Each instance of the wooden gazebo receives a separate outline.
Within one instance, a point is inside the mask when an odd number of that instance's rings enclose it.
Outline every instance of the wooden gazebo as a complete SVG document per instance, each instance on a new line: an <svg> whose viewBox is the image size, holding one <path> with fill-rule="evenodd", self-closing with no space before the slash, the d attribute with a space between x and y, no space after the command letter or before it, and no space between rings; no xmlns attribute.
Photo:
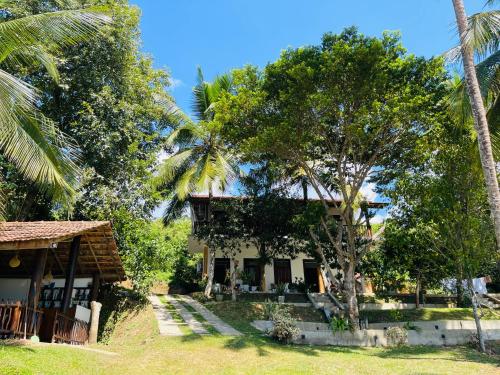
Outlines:
<svg viewBox="0 0 500 375"><path fill-rule="evenodd" d="M92 278L92 289L88 296L91 301L96 301L100 282L113 282L125 279L125 273L117 249L110 222L106 221L40 221L36 222L0 222L0 278L19 278L30 279L29 291L24 301L0 301L0 336L9 337L29 336L39 332L42 339L59 342L80 343L86 340L85 329L88 335L88 327L75 320L72 304L73 288L75 278ZM43 277L48 273L55 278L64 278L64 285L60 294L62 299L58 307L39 305Z"/></svg>

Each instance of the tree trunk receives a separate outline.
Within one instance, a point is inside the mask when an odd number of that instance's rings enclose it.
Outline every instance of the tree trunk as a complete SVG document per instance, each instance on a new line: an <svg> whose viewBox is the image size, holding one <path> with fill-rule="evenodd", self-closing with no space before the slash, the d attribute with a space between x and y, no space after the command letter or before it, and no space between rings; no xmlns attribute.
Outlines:
<svg viewBox="0 0 500 375"><path fill-rule="evenodd" d="M208 299L211 295L213 284L214 273L215 263L215 249L211 248L210 248L208 253L209 255L208 269L207 278L207 282L204 294L205 295Z"/></svg>
<svg viewBox="0 0 500 375"><path fill-rule="evenodd" d="M349 320L354 330L359 330L359 315L355 284L355 265L351 262L347 265L347 269L344 272L344 293L347 301L347 305L348 313Z"/></svg>
<svg viewBox="0 0 500 375"><path fill-rule="evenodd" d="M214 275L215 259L215 249L212 244L208 243L209 249L208 253L210 258L209 261L207 279L207 284L204 293L205 297L209 298L212 292L213 279ZM208 221L208 225L211 226L212 224L212 200L213 196L212 185L210 182L208 192L208 205L207 209Z"/></svg>
<svg viewBox="0 0 500 375"><path fill-rule="evenodd" d="M497 243L497 250L500 245L500 195L495 164L493 156L487 119L474 64L474 52L472 48L468 48L465 39L468 28L468 22L464 7L463 0L452 0L455 12L461 43L461 50L467 90L469 97L473 114L475 127L478 139L480 157L486 184L488 194L488 198L494 224Z"/></svg>
<svg viewBox="0 0 500 375"><path fill-rule="evenodd" d="M236 283L237 265L235 260L234 258L231 260L233 265L233 270L231 274L230 280L231 284L231 295L232 301L236 301L237 300L236 289Z"/></svg>
<svg viewBox="0 0 500 375"><path fill-rule="evenodd" d="M261 291L266 292L267 290L265 271L265 264L260 264L261 282L260 288L261 286Z"/></svg>
<svg viewBox="0 0 500 375"><path fill-rule="evenodd" d="M478 314L477 307L477 299L474 291L473 288L472 280L469 278L467 281L468 289L471 299L473 311L474 318L476 325L477 332L478 336L479 344L481 352L485 353L486 352L484 339L480 318Z"/></svg>
<svg viewBox="0 0 500 375"><path fill-rule="evenodd" d="M457 278L456 284L457 302L457 307L467 307L465 306L464 297L464 292L463 288L462 281L461 279Z"/></svg>
<svg viewBox="0 0 500 375"><path fill-rule="evenodd" d="M420 276L417 276L416 282L415 299L416 309L420 308L420 287L421 285Z"/></svg>

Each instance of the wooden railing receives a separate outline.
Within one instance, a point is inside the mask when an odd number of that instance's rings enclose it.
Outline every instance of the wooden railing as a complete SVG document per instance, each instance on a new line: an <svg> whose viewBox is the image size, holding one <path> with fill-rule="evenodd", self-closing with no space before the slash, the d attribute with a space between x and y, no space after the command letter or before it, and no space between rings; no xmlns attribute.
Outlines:
<svg viewBox="0 0 500 375"><path fill-rule="evenodd" d="M88 340L88 324L85 322L78 319L67 316L59 312L56 312L54 322L52 334L52 343L64 343L76 345L81 345L85 344Z"/></svg>
<svg viewBox="0 0 500 375"><path fill-rule="evenodd" d="M42 321L43 314L42 310L34 309L18 302L16 303L0 303L0 338L15 338L30 337L39 332Z"/></svg>

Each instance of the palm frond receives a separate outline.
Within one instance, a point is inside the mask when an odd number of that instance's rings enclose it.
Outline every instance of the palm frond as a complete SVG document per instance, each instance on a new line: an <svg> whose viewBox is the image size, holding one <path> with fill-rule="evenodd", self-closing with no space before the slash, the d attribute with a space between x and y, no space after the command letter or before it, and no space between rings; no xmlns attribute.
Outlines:
<svg viewBox="0 0 500 375"><path fill-rule="evenodd" d="M76 146L58 130L54 123L41 115L35 106L36 94L33 88L9 74L0 69L0 149L7 159L14 163L21 173L28 179L38 184L45 189L50 191L55 196L68 197L73 194L72 184L79 173L74 161L78 154Z"/></svg>
<svg viewBox="0 0 500 375"><path fill-rule="evenodd" d="M67 10L38 14L15 19L0 23L0 56L6 57L11 52L18 49L24 49L28 47L42 45L47 47L56 46L60 47L73 45L87 39L91 36L95 35L103 25L109 24L112 20L105 13L108 8L102 7L93 7L80 10Z"/></svg>
<svg viewBox="0 0 500 375"><path fill-rule="evenodd" d="M187 202L186 200L180 200L178 196L174 195L168 202L166 207L163 213L162 220L164 225L168 225L173 221L181 217L183 212L186 208Z"/></svg>
<svg viewBox="0 0 500 375"><path fill-rule="evenodd" d="M191 159L193 155L194 149L185 149L187 150L180 151L169 157L162 163L160 168L159 173L156 179L157 181L157 185L159 185L171 182L175 177L176 173L183 168L187 161Z"/></svg>
<svg viewBox="0 0 500 375"><path fill-rule="evenodd" d="M53 54L48 51L45 47L41 46L28 46L30 47L18 48L13 51L9 51L5 56L0 56L0 62L3 62L7 67L14 68L19 64L23 64L32 67L37 67L38 63L44 67L53 80L57 83L59 83L59 73L57 67L57 61Z"/></svg>
<svg viewBox="0 0 500 375"><path fill-rule="evenodd" d="M468 29L464 39L464 45L466 48L474 50L479 59L485 58L488 54L496 52L498 50L500 42L500 10L494 10L477 13L469 17L468 18ZM452 63L456 63L461 61L461 45L454 47L445 53L444 55L447 60Z"/></svg>
<svg viewBox="0 0 500 375"><path fill-rule="evenodd" d="M210 89L209 84L204 81L203 73L200 66L197 69L197 83L193 90L192 110L199 121L206 120L206 112L210 105L209 91Z"/></svg>

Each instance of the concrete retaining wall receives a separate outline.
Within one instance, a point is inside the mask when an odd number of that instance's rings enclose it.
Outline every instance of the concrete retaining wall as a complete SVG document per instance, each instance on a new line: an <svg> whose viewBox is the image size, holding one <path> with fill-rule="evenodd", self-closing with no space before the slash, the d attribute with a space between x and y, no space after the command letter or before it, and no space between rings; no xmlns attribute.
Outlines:
<svg viewBox="0 0 500 375"><path fill-rule="evenodd" d="M327 323L297 322L297 326L301 331L300 335L293 342L297 344L322 345L349 346L359 346L363 347L380 346L388 346L390 343L387 336L387 328L397 326L402 327L405 323L379 323L370 325L370 329L358 331L353 333L348 331L333 333ZM412 322L412 325L421 328L418 330L407 330L407 345L447 346L460 345L465 344L471 341L472 336L476 334L476 330L474 321L466 320L444 320L440 321ZM500 340L500 320L486 320L481 322L486 340ZM264 332L273 327L271 321L255 321L251 324L258 329Z"/></svg>
<svg viewBox="0 0 500 375"><path fill-rule="evenodd" d="M403 303L398 302L394 303L363 303L359 304L359 310L391 310L396 309L400 310L409 309L415 309L417 304L411 303ZM453 304L421 304L421 307L430 308L450 308L456 306Z"/></svg>

